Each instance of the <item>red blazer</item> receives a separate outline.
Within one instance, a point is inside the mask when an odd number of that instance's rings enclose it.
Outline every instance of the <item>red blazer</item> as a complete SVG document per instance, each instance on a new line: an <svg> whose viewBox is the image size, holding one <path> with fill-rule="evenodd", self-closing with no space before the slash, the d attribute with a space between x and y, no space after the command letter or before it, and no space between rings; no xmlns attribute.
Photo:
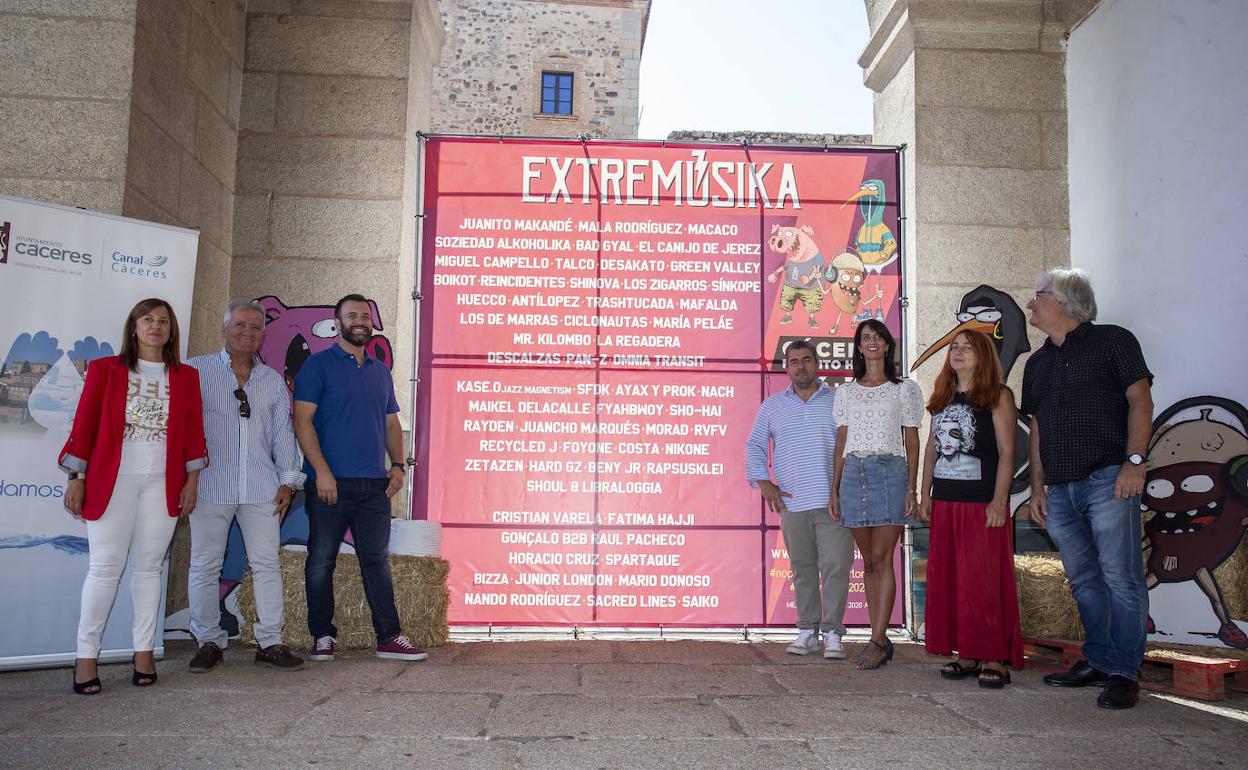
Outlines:
<svg viewBox="0 0 1248 770"><path fill-rule="evenodd" d="M89 363L84 385L69 437L58 458L59 466L68 471L87 472L82 518L95 521L102 516L111 498L120 465L129 371L118 356L97 359ZM207 449L203 428L202 402L197 369L184 364L169 372L170 397L167 427L166 492L169 515L177 518L180 493L189 472L208 465Z"/></svg>

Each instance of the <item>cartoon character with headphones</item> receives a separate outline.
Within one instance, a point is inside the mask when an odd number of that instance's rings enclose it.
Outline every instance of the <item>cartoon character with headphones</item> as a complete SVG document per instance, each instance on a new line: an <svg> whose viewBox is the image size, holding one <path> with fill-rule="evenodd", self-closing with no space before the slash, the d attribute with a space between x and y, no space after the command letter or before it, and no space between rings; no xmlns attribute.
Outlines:
<svg viewBox="0 0 1248 770"><path fill-rule="evenodd" d="M1220 625L1215 637L1229 647L1248 650L1248 636L1235 622L1214 571L1234 554L1248 527L1248 411L1238 403L1221 397L1203 396L1179 401L1161 413L1154 422L1142 508L1153 515L1144 524L1143 548L1147 553L1147 582L1150 590L1160 583L1176 583L1194 580L1208 599ZM1213 418L1215 409L1240 422L1239 427ZM1177 416L1197 409L1200 416L1170 424ZM1155 629L1151 616L1148 621L1150 634Z"/></svg>

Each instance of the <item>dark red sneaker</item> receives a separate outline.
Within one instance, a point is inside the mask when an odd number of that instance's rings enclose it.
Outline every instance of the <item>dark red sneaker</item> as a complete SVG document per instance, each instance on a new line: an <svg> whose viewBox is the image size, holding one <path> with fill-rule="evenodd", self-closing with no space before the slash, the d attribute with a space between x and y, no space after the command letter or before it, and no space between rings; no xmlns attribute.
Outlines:
<svg viewBox="0 0 1248 770"><path fill-rule="evenodd" d="M315 639L313 648L309 657L314 661L333 661L337 641L331 636L320 636Z"/></svg>
<svg viewBox="0 0 1248 770"><path fill-rule="evenodd" d="M428 656L426 651L411 644L410 640L405 635L400 635L385 643L377 645L376 656L380 658L410 661L418 661L425 660Z"/></svg>

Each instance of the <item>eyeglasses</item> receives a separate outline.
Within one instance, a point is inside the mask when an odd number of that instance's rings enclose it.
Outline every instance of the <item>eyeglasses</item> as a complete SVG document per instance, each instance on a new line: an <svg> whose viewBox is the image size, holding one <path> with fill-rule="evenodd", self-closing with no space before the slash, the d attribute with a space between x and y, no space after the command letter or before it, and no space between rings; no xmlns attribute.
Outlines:
<svg viewBox="0 0 1248 770"><path fill-rule="evenodd" d="M240 417L247 419L251 414L250 406L246 392L241 386L232 392L234 396L239 402L239 413Z"/></svg>

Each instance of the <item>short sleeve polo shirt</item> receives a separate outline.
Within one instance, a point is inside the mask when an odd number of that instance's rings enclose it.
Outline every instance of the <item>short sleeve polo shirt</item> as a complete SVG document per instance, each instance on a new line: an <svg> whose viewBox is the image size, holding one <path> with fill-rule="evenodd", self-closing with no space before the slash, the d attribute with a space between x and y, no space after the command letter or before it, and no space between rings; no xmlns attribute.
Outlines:
<svg viewBox="0 0 1248 770"><path fill-rule="evenodd" d="M339 478L382 478L387 477L389 465L386 453L386 417L399 411L390 370L366 352L362 364L336 342L331 347L308 358L296 377L294 399L317 405L312 421L322 452L332 473ZM315 470L305 460L305 472L310 480L315 478Z"/></svg>
<svg viewBox="0 0 1248 770"><path fill-rule="evenodd" d="M1036 418L1040 433L1040 453L1046 484L1061 484L1084 479L1097 469L1123 463L1126 458L1128 403L1125 393L1130 386L1142 379L1153 380L1138 342L1132 332L1117 326L1084 322L1067 334L1060 347L1049 340L1027 361L1024 373L1020 411Z"/></svg>

